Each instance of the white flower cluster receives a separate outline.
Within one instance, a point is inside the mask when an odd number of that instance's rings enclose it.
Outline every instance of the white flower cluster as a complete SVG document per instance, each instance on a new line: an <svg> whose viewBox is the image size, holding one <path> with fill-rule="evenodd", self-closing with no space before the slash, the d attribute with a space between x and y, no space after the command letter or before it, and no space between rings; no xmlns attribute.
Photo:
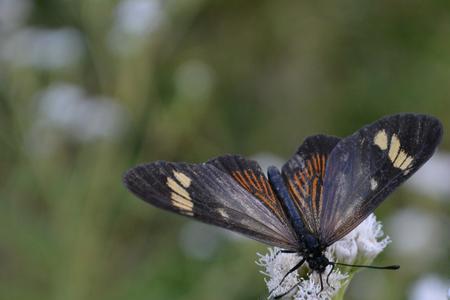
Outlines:
<svg viewBox="0 0 450 300"><path fill-rule="evenodd" d="M263 274L267 276L265 280L267 287L270 292L269 297L273 297L285 294L293 299L298 300L333 299L335 295L342 295L356 269L350 267L336 268L330 273L332 266L328 266L326 270L322 275L323 283L323 289L321 292L320 275L315 272L310 272L306 263L299 269L288 275L280 286L280 283L289 270L297 264L302 258L299 254L283 253L279 248L269 248L269 252L265 255L258 254L259 258L256 263L264 268ZM375 215L371 214L370 216L351 232L342 239L331 246L326 250L325 254L330 261L351 264L370 264L377 255L390 243L390 239L384 236L381 223L377 221ZM310 274L307 278L300 277L300 274Z"/></svg>
<svg viewBox="0 0 450 300"><path fill-rule="evenodd" d="M351 264L370 264L378 254L382 252L387 245L391 242L390 238L383 233L381 222L377 222L375 214L371 214L357 227L343 238L330 246L327 250L336 261Z"/></svg>

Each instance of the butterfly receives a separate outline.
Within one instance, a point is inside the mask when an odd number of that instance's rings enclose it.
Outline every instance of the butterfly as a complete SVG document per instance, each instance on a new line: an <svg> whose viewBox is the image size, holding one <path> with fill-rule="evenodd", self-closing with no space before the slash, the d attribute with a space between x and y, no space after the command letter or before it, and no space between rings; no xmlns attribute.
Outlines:
<svg viewBox="0 0 450 300"><path fill-rule="evenodd" d="M126 187L138 197L157 207L236 232L268 245L282 248L284 252L298 253L303 259L283 278L306 262L311 270L319 273L322 287L322 275L328 265L334 266L339 263L331 262L324 255L326 248L342 238L364 220L397 187L417 171L433 154L441 139L443 130L440 121L433 117L420 114L404 113L385 117L360 129L350 136L343 138L321 135L307 137L292 157L279 169L273 166L269 167L266 176L257 162L238 155L224 155L199 164L180 163L161 161L136 166L125 173L123 180ZM399 266L380 267L394 270Z"/></svg>

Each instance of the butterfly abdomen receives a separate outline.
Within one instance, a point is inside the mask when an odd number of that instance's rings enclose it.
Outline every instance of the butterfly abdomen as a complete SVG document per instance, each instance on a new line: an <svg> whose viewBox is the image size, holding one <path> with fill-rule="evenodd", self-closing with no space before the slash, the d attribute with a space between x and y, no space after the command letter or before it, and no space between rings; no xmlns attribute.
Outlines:
<svg viewBox="0 0 450 300"><path fill-rule="evenodd" d="M288 191L281 174L279 170L273 166L268 167L268 178L277 196L281 201L283 209L288 217L290 221L293 228L299 237L300 241L303 241L305 234L307 234L304 224L298 210L295 205Z"/></svg>

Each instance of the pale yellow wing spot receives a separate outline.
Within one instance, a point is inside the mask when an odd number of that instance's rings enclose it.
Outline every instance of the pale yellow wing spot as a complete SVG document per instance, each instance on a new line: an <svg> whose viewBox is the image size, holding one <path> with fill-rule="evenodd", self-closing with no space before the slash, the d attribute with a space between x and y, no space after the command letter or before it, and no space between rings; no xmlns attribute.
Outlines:
<svg viewBox="0 0 450 300"><path fill-rule="evenodd" d="M387 149L387 145L388 139L385 130L381 130L379 131L378 131L374 138L374 144L378 146L381 150L385 150Z"/></svg>
<svg viewBox="0 0 450 300"><path fill-rule="evenodd" d="M190 196L187 190L183 187L178 184L173 178L167 177L167 185L172 191L171 195L172 205L179 208L184 211L185 214L191 216L193 215L193 207L194 205ZM181 176L177 176L183 178L182 180L178 179L184 186L186 184L186 180L182 181L184 179L186 179ZM177 173L180 174L185 175L181 173ZM176 176L174 171L174 175ZM189 181L190 185L190 178Z"/></svg>
<svg viewBox="0 0 450 300"><path fill-rule="evenodd" d="M172 192L171 194L172 204L177 207L184 210L192 212L193 207L193 203L189 200L188 200L181 196L176 193Z"/></svg>
<svg viewBox="0 0 450 300"><path fill-rule="evenodd" d="M391 139L388 156L392 163L394 163L401 146L398 138L397 135L393 134L391 138Z"/></svg>
<svg viewBox="0 0 450 300"><path fill-rule="evenodd" d="M401 146L400 141L397 136L398 135L393 134L391 138L391 141L388 155L394 167L404 171L409 167L413 161L413 158L407 154L404 150L401 150Z"/></svg>
<svg viewBox="0 0 450 300"><path fill-rule="evenodd" d="M191 180L188 176L183 173L175 171L173 171L173 173L175 177L181 184L184 188L188 188L191 184Z"/></svg>
<svg viewBox="0 0 450 300"><path fill-rule="evenodd" d="M408 170L407 170L411 165L413 161L413 157L409 156L405 151L401 150L401 144L399 139L397 135L393 134L391 138L389 147L388 156L390 160L394 167L399 169L403 171L407 174ZM388 146L388 137L384 129L377 132L374 138L374 144L378 146L382 150L387 150Z"/></svg>
<svg viewBox="0 0 450 300"><path fill-rule="evenodd" d="M405 160L409 157L405 151L401 150L400 151L397 156L397 157L393 163L394 167L399 168L403 170L402 164L403 164Z"/></svg>
<svg viewBox="0 0 450 300"><path fill-rule="evenodd" d="M169 177L167 179L167 186L174 192L187 199L187 200L191 200L190 196L186 189L179 185L176 181Z"/></svg>
<svg viewBox="0 0 450 300"><path fill-rule="evenodd" d="M410 156L408 156L400 166L401 169L404 170L408 168L408 166L409 168L411 164L413 160L414 159Z"/></svg>

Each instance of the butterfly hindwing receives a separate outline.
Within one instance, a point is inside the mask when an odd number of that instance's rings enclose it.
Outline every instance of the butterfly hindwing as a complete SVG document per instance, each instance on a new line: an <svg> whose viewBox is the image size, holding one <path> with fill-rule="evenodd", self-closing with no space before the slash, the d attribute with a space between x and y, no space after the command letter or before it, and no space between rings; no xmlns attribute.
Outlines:
<svg viewBox="0 0 450 300"><path fill-rule="evenodd" d="M432 156L442 136L442 126L438 120L429 116L414 114L401 114L386 117L361 129L352 135L340 141L332 151L328 160L324 182L323 207L321 214L320 239L323 244L330 245L347 234L367 217L392 191L409 177Z"/></svg>
<svg viewBox="0 0 450 300"><path fill-rule="evenodd" d="M282 222L289 224L287 220L282 207L274 192L270 183L259 165L256 161L248 159L238 155L224 155L210 160L206 163L213 165L222 171L228 174L242 187L258 199Z"/></svg>
<svg viewBox="0 0 450 300"><path fill-rule="evenodd" d="M145 201L163 209L194 218L203 222L219 226L242 234L267 244L293 250L297 244L295 236L291 229L260 201L242 187L230 176L210 163L198 164L174 163L162 161L152 163L138 166L128 171L124 177L124 183L133 193Z"/></svg>
<svg viewBox="0 0 450 300"><path fill-rule="evenodd" d="M297 209L300 211L305 227L312 233L317 235L320 227L320 213L322 209L323 183L327 161L329 154L339 141L340 139L336 137L323 135L316 135L307 137L294 155L282 168L282 173L286 184Z"/></svg>

